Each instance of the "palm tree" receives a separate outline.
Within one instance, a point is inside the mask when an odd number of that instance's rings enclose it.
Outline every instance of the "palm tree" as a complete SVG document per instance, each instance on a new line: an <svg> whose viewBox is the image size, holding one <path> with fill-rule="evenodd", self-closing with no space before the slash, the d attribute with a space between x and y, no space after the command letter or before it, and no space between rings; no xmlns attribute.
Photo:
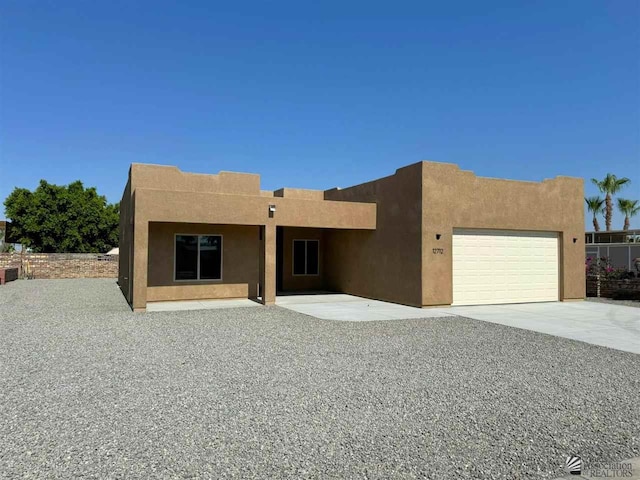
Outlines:
<svg viewBox="0 0 640 480"><path fill-rule="evenodd" d="M586 201L588 211L593 212L593 225L596 232L600 232L600 227L596 216L604 212L604 206L605 200L598 196L594 196L592 197L585 197L585 203Z"/></svg>
<svg viewBox="0 0 640 480"><path fill-rule="evenodd" d="M592 181L602 193L606 194L605 199L605 222L607 231L611 230L611 223L613 211L612 200L612 195L620 191L622 187L631 182L627 177L619 178L615 175L608 173L602 181L592 178Z"/></svg>
<svg viewBox="0 0 640 480"><path fill-rule="evenodd" d="M623 230L628 230L630 225L630 218L634 216L640 212L640 202L637 200L633 200L618 198L618 207L619 211L625 215Z"/></svg>

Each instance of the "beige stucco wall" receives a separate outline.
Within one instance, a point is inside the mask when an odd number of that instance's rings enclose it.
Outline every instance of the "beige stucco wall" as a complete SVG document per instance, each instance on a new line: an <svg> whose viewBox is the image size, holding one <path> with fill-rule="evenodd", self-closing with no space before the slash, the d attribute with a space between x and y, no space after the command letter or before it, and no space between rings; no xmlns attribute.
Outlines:
<svg viewBox="0 0 640 480"><path fill-rule="evenodd" d="M583 180L577 178L559 177L541 182L527 182L478 177L472 171L464 171L454 164L423 162L422 171L423 232L422 237L422 305L447 305L452 303L453 292L452 281L452 237L454 228L467 228L558 232L560 239L560 289L559 296L560 300L582 299L585 295ZM444 254L433 254L433 248L444 248ZM440 240L436 240L437 233L441 234Z"/></svg>
<svg viewBox="0 0 640 480"><path fill-rule="evenodd" d="M322 190L298 189L294 188L281 188L273 192L273 197L279 197L294 198L310 200L324 200L324 191Z"/></svg>
<svg viewBox="0 0 640 480"><path fill-rule="evenodd" d="M259 237L259 227L253 226L170 223L157 223L153 222L149 224L147 291L147 301L182 300L220 298L256 298L259 279L259 264L258 259L260 242ZM175 234L215 234L222 235L222 281L174 281L174 255L175 247L174 240Z"/></svg>
<svg viewBox="0 0 640 480"><path fill-rule="evenodd" d="M268 224L317 228L342 228L375 229L376 223L376 205L369 203L352 203L271 197L225 194L156 190L158 189L135 188L136 221L150 221L252 225L264 225ZM273 218L269 218L269 205L275 205L276 211Z"/></svg>
<svg viewBox="0 0 640 480"><path fill-rule="evenodd" d="M421 217L422 211L421 192L422 164L415 164L397 170L394 175L353 187L339 190L335 189L326 191L325 199L377 203L376 231L330 231L326 237L327 286L331 289L357 295L417 306L422 306L421 283Z"/></svg>
<svg viewBox="0 0 640 480"><path fill-rule="evenodd" d="M129 303L132 303L131 284L133 261L131 254L133 247L133 215L131 191L131 181L129 177L120 202L119 244L119 263L118 284L123 294Z"/></svg>
<svg viewBox="0 0 640 480"><path fill-rule="evenodd" d="M217 174L201 174L184 172L174 166L139 164L133 163L130 172L133 189L150 188L157 190L191 192L236 194L247 195L260 195L260 176L256 174L231 172L222 171Z"/></svg>
<svg viewBox="0 0 640 480"><path fill-rule="evenodd" d="M283 230L283 290L288 291L315 290L323 290L326 288L325 279L325 271L330 267L324 263L325 255L325 230L321 229L305 228L285 227ZM319 275L293 275L293 239L308 240L319 240Z"/></svg>

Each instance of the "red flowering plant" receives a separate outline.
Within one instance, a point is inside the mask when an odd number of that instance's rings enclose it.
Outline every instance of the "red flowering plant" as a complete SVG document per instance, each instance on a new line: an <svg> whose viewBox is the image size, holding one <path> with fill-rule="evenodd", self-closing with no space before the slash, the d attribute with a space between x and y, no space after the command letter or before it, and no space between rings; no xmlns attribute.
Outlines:
<svg viewBox="0 0 640 480"><path fill-rule="evenodd" d="M628 272L626 268L622 267L614 267L611 263L609 257L602 257L598 258L592 257L587 257L585 262L586 274L588 276L598 276L604 279L616 279L628 277Z"/></svg>

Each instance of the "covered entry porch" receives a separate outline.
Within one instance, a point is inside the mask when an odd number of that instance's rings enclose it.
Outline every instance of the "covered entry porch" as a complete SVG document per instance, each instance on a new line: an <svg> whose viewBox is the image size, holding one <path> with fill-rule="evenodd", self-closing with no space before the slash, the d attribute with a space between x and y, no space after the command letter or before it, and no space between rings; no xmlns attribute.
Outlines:
<svg viewBox="0 0 640 480"><path fill-rule="evenodd" d="M278 296L287 296L291 295L334 292L337 288L332 279L331 257L332 233L330 229L277 226L276 231L276 292Z"/></svg>
<svg viewBox="0 0 640 480"><path fill-rule="evenodd" d="M279 285L282 292L332 290L328 266L331 261L331 231L369 232L376 229L376 204L270 197L259 197L181 192L167 192L139 189L135 193L136 213L133 232L132 302L134 310L145 310L148 302L230 299L255 299L264 304L274 304ZM173 202L173 209L163 207ZM175 204L184 205L184 209L176 208Z"/></svg>

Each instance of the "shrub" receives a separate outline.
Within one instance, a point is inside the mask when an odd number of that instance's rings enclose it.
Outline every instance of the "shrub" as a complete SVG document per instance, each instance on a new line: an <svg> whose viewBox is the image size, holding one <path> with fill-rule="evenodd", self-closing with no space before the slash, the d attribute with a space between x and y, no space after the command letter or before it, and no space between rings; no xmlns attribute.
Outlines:
<svg viewBox="0 0 640 480"><path fill-rule="evenodd" d="M597 258L593 257L586 257L585 266L587 276L599 276L603 279L615 279L634 278L635 276L633 272L629 272L625 267L616 267L612 266L609 257L603 257ZM628 275L631 273L632 276Z"/></svg>

